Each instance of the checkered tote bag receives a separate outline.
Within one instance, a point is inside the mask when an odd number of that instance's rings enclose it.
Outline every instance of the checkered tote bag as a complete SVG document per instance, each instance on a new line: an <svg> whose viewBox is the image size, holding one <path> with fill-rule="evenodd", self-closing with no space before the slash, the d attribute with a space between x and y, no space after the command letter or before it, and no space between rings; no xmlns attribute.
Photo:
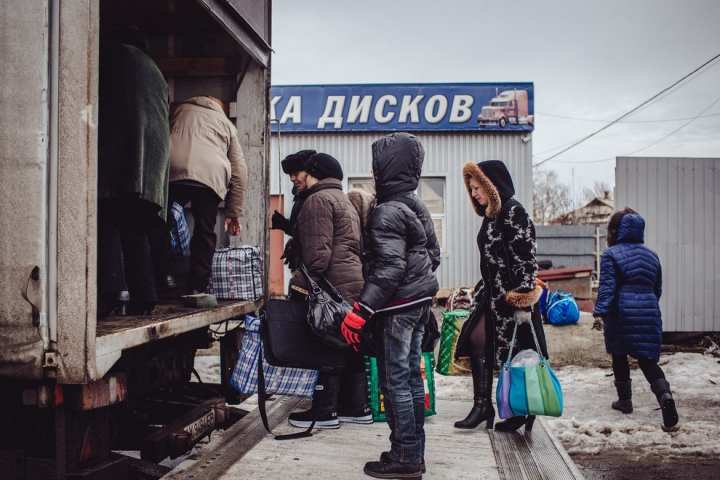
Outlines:
<svg viewBox="0 0 720 480"><path fill-rule="evenodd" d="M186 258L189 252L190 238L189 230L185 216L183 207L174 201L171 211L172 215L171 242L172 242L172 253L174 257L182 258Z"/></svg>
<svg viewBox="0 0 720 480"><path fill-rule="evenodd" d="M254 301L259 299L263 296L262 281L262 267L259 248L255 246L242 246L238 247L219 247L215 252L212 265L212 273L207 293L213 294L219 299L229 299Z"/></svg>
<svg viewBox="0 0 720 480"><path fill-rule="evenodd" d="M318 378L319 372L315 370L270 366L265 360L259 329L260 325L260 319L250 315L245 315L245 333L242 339L239 355L230 380L231 385L241 393L250 394L258 394L258 361L262 353L266 395L275 395L296 396L312 398Z"/></svg>

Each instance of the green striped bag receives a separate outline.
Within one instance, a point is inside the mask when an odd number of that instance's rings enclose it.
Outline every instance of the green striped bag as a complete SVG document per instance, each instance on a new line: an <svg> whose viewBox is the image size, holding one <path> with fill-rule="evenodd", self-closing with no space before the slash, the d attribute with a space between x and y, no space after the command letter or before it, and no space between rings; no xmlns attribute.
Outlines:
<svg viewBox="0 0 720 480"><path fill-rule="evenodd" d="M441 334L436 372L442 375L450 376L465 375L471 375L471 370L469 364L469 358L466 357L455 360L454 357L458 339L463 325L467 319L469 314L469 310L459 309L442 312L443 320L441 330Z"/></svg>

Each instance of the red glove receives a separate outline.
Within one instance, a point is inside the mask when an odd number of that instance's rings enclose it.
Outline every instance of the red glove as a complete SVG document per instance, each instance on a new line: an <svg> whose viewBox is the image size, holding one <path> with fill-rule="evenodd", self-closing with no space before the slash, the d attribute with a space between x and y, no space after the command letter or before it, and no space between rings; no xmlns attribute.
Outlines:
<svg viewBox="0 0 720 480"><path fill-rule="evenodd" d="M347 314L341 326L341 331L347 343L352 346L355 351L359 351L360 346L370 337L364 338L366 337L363 333L363 329L366 324L369 317L356 302L353 306L353 310Z"/></svg>

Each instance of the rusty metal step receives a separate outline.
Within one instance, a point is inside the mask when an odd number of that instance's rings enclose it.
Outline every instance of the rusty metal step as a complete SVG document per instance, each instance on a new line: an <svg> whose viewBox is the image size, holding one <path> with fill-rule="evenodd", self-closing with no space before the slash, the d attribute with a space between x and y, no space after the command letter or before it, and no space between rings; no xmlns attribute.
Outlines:
<svg viewBox="0 0 720 480"><path fill-rule="evenodd" d="M255 409L249 413L220 436L218 441L213 441L197 456L188 459L162 478L166 480L178 480L182 479L203 480L212 480L220 477L232 466L264 438L267 434L260 417L259 410ZM272 429L285 419L288 415L306 399L297 397L282 397L276 397L266 405L269 428Z"/></svg>

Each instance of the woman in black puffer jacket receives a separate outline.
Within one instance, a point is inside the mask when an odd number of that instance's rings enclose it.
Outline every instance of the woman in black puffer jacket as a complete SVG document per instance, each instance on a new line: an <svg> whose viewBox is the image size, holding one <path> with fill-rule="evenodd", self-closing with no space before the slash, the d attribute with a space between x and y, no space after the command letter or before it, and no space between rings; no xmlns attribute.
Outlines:
<svg viewBox="0 0 720 480"><path fill-rule="evenodd" d="M665 427L669 428L677 425L678 417L668 381L658 363L662 339L662 321L659 303L662 286L662 271L658 255L643 244L645 220L632 209L627 208L612 215L608 225L607 241L608 249L602 254L598 295L594 309L594 316L603 322L606 349L611 355L616 387L619 399L612 403L612 408L627 414L633 412L630 371L627 356L635 357L660 405Z"/></svg>

